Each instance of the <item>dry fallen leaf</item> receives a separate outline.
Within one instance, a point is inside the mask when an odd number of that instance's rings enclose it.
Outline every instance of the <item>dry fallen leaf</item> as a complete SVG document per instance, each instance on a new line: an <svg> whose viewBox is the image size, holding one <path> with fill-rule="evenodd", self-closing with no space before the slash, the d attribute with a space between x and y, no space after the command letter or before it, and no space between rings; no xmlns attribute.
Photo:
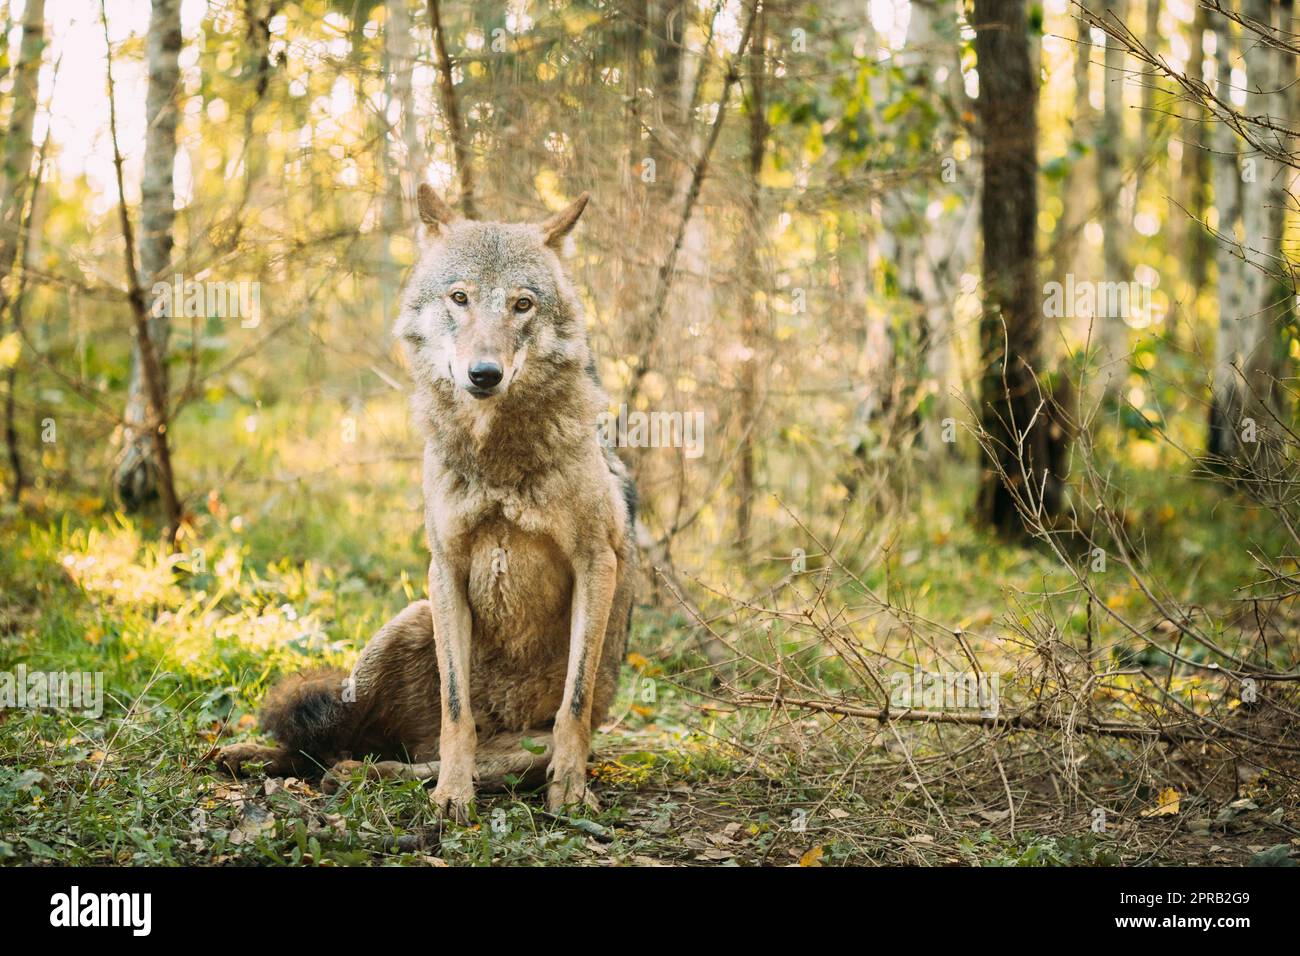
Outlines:
<svg viewBox="0 0 1300 956"><path fill-rule="evenodd" d="M819 845L812 848L805 852L799 859L799 866L806 867L820 867L823 865L821 861L824 854L824 847Z"/></svg>
<svg viewBox="0 0 1300 956"><path fill-rule="evenodd" d="M1158 794L1156 806L1142 811L1140 815L1144 817L1166 816L1178 814L1180 809L1180 793L1174 788L1169 788Z"/></svg>

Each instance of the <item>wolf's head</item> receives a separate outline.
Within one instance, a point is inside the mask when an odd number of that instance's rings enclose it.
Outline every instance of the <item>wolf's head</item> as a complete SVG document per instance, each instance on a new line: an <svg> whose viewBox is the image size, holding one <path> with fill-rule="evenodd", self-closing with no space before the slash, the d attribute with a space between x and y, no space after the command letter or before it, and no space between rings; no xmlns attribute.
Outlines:
<svg viewBox="0 0 1300 956"><path fill-rule="evenodd" d="M460 218L424 183L418 191L418 207L425 234L419 260L405 291L395 333L404 342L417 383L433 389L439 382L449 383L457 401L489 401L503 395L533 369L587 363L587 349L579 303L558 255L564 239L579 218L589 198L585 192L572 205L541 223L515 224L469 221Z"/></svg>

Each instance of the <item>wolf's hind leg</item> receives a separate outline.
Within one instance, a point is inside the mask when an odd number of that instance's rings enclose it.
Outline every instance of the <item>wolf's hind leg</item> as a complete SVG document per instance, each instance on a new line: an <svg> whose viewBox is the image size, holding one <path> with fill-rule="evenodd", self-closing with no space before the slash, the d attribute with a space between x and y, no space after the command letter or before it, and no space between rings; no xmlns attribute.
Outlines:
<svg viewBox="0 0 1300 956"><path fill-rule="evenodd" d="M512 784L539 785L544 781L545 772L553 753L553 740L549 730L533 734L514 732L502 733L487 740L477 747L474 776L478 787L486 791L496 791L504 789ZM322 791L334 793L356 775L363 774L366 780L387 779L431 781L437 783L441 765L437 760L415 763L383 761L368 764L353 760L345 760L335 764L322 780Z"/></svg>
<svg viewBox="0 0 1300 956"><path fill-rule="evenodd" d="M336 763L321 779L321 790L328 794L332 794L345 787L355 776L362 775L365 780L391 779L424 781L436 778L438 773L438 761L432 761L421 763L406 763L398 761L381 761L370 763L354 760L344 760Z"/></svg>
<svg viewBox="0 0 1300 956"><path fill-rule="evenodd" d="M554 752L554 741L551 731L532 732L506 732L496 735L478 746L475 763L475 776L479 786L486 790L500 790L511 784L507 777L517 783L528 786L542 783Z"/></svg>

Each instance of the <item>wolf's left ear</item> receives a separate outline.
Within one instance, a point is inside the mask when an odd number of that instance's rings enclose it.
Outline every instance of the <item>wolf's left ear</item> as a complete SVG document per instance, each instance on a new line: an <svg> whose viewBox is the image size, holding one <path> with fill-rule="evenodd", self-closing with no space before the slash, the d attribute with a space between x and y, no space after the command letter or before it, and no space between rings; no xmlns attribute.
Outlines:
<svg viewBox="0 0 1300 956"><path fill-rule="evenodd" d="M557 251L561 249L564 238L568 235L586 207L590 197L589 193L584 191L574 202L563 210L556 213L539 225L546 245Z"/></svg>
<svg viewBox="0 0 1300 956"><path fill-rule="evenodd" d="M426 183L421 183L417 192L417 204L421 222L425 224L429 235L437 235L444 231L446 227L459 218L457 214L439 197L433 188Z"/></svg>

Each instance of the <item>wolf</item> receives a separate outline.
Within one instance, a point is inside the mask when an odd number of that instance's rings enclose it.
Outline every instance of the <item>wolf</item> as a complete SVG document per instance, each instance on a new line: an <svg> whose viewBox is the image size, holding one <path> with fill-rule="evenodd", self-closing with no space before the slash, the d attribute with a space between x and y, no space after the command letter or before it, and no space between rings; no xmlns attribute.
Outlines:
<svg viewBox="0 0 1300 956"><path fill-rule="evenodd" d="M437 811L465 820L477 784L495 787L508 777L544 782L550 810L573 804L597 805L586 779L591 737L612 703L629 633L635 575L635 487L619 457L598 437L597 418L610 404L597 379L580 300L562 262L563 243L588 203L587 193L540 224L469 221L460 217L425 183L416 194L422 232L420 256L404 291L394 334L403 344L413 379L413 416L424 439L423 490L430 561L427 599L410 604L370 639L350 673L325 669L294 674L268 692L260 721L277 745L238 744L218 751L218 761L236 774L250 761L262 761L272 775L326 769L326 790L359 767L356 757L374 757L372 775L436 780L432 798Z"/></svg>

